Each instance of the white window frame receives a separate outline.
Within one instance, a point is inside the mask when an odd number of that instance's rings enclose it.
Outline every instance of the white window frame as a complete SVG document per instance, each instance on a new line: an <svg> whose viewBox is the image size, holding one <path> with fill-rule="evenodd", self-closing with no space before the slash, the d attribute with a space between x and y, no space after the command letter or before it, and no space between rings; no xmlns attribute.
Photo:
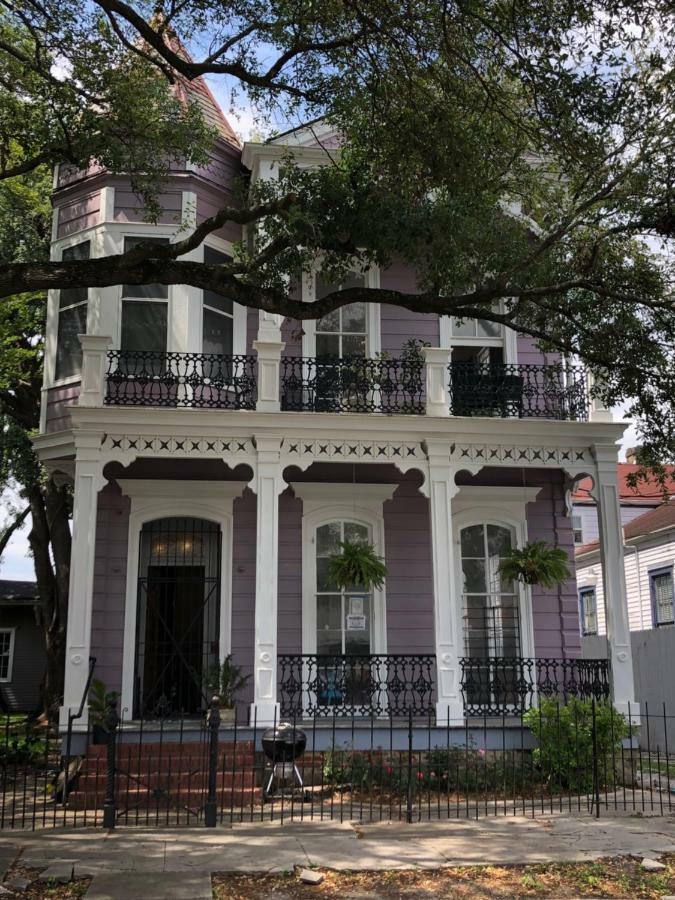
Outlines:
<svg viewBox="0 0 675 900"><path fill-rule="evenodd" d="M118 315L116 347L122 351L123 311L125 302L136 303L162 303L167 305L167 318L165 352L171 352L173 321L173 285L167 285L167 298L146 298L124 297L122 283L118 287ZM162 233L146 233L134 231L124 231L120 236L119 254L125 252L126 239L135 238L140 240L156 238L172 242L172 234Z"/></svg>
<svg viewBox="0 0 675 900"><path fill-rule="evenodd" d="M452 320L458 317L441 316L439 322L439 331L440 347L451 350L455 347L503 347L504 364L517 364L517 332L505 325L501 325L502 335L494 338L486 337L457 336L453 334ZM503 305L500 301L499 312L503 313Z"/></svg>
<svg viewBox="0 0 675 900"><path fill-rule="evenodd" d="M233 326L233 332L232 351L233 355L246 355L247 349L247 307L233 301L233 312L232 316ZM209 240L204 241L200 248L200 261L204 263L204 250L206 246L233 259L233 250L229 243L218 239L211 236ZM200 289L198 336L199 334L199 352L203 352L203 328L204 306L204 291ZM225 315L218 310L218 314Z"/></svg>
<svg viewBox="0 0 675 900"><path fill-rule="evenodd" d="M468 485L462 486L452 502L452 521L455 552L455 595L457 603L463 604L463 584L461 550L461 530L472 525L495 525L510 529L514 539L514 549L527 544L528 534L526 515L527 504L534 502L541 487L488 487ZM523 658L535 658L535 650L531 586L517 583L521 632L521 654ZM461 638L462 654L464 651L464 632ZM464 611L462 606L462 624Z"/></svg>
<svg viewBox="0 0 675 900"><path fill-rule="evenodd" d="M0 633L10 635L9 643L8 662L7 675L3 677L0 675L0 683L9 683L12 681L13 673L14 653L15 647L16 626L11 627L4 627L0 628Z"/></svg>
<svg viewBox="0 0 675 900"><path fill-rule="evenodd" d="M159 519L170 517L194 517L219 524L221 532L221 576L219 648L221 663L231 651L233 500L241 495L247 483L242 481L207 481L120 479L118 483L124 495L129 496L131 501L128 532L126 588L121 705L121 718L130 721L133 717L137 614L141 532L144 524Z"/></svg>
<svg viewBox="0 0 675 900"><path fill-rule="evenodd" d="M366 358L372 358L381 352L381 320L379 303L368 303L366 307ZM302 322L303 335L302 340L302 356L312 358L316 357L316 319L309 319ZM316 265L311 272L303 272L301 289L303 302L312 303L316 301L316 277L320 269L320 265ZM365 288L380 289L380 272L378 266L371 266L363 273Z"/></svg>
<svg viewBox="0 0 675 900"><path fill-rule="evenodd" d="M675 576L673 570L673 563L653 567L648 571L650 598L652 609L653 628L667 627L675 625ZM658 607L656 596L655 579L662 576L669 576L670 578L672 601L672 618L666 621L660 622L657 617Z"/></svg>
<svg viewBox="0 0 675 900"><path fill-rule="evenodd" d="M580 631L582 636L597 636L599 632L598 605L597 591L596 586L592 585L578 586L579 609ZM584 604L584 595L593 594L595 624L595 631L588 631L586 628L586 610Z"/></svg>
<svg viewBox="0 0 675 900"><path fill-rule="evenodd" d="M572 513L571 518L571 523L573 535L573 542L576 546L583 545L583 515L576 513ZM577 542L576 535L576 531L580 532L580 538ZM577 527L575 521L579 523Z"/></svg>
<svg viewBox="0 0 675 900"><path fill-rule="evenodd" d="M302 528L302 654L316 654L316 531L320 526L336 521L352 521L366 526L370 529L375 550L380 557L385 558L385 541L383 503L391 498L399 484L380 484L358 483L354 485L342 483L336 484L301 482L295 482L291 484L295 494L303 503ZM375 655L387 653L386 592L384 587L372 590L372 638L371 653ZM354 501L350 503L349 492L353 493Z"/></svg>

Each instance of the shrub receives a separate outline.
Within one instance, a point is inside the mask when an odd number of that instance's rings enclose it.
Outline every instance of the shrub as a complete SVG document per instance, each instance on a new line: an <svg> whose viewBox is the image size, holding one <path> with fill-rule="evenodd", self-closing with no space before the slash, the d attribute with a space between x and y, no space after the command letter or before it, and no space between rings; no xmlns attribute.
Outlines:
<svg viewBox="0 0 675 900"><path fill-rule="evenodd" d="M15 733L8 735L0 746L0 767L5 767L34 764L44 757L46 750L45 742L34 732L28 727L25 733L20 735Z"/></svg>
<svg viewBox="0 0 675 900"><path fill-rule="evenodd" d="M533 759L544 779L565 788L584 793L593 790L593 701L573 698L564 703L554 699L541 698L538 708L532 708L524 716L525 723L540 744L533 752ZM615 764L620 758L621 741L631 736L631 729L625 717L616 711L610 702L595 703L596 740L598 779L601 787L614 782L615 774Z"/></svg>

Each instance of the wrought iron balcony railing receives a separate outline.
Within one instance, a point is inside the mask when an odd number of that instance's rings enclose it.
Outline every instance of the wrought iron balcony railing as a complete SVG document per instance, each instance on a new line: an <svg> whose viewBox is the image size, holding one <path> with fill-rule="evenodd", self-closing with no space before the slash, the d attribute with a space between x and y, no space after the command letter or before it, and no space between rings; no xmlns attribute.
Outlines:
<svg viewBox="0 0 675 900"><path fill-rule="evenodd" d="M318 717L387 716L393 717L428 716L432 714L435 685L435 655L373 655L311 655L279 655L279 694L281 715L288 718Z"/></svg>
<svg viewBox="0 0 675 900"><path fill-rule="evenodd" d="M256 408L256 360L255 356L143 351L114 350L107 353L108 364L104 402L108 405L116 405L205 408L242 410Z"/></svg>
<svg viewBox="0 0 675 900"><path fill-rule="evenodd" d="M336 412L402 414L421 414L425 412L424 391L425 369L423 360L377 359L352 356L348 357L284 357L281 361L281 406L283 410Z"/></svg>
<svg viewBox="0 0 675 900"><path fill-rule="evenodd" d="M586 421L588 416L587 388L584 368L553 365L522 365L463 362L454 362L449 365L450 385L450 410L453 415L466 416L530 417L564 420Z"/></svg>
<svg viewBox="0 0 675 900"><path fill-rule="evenodd" d="M469 716L486 716L521 715L534 706L538 697L558 698L562 703L571 698L605 700L610 696L610 683L609 662L605 659L572 659L505 657L482 658L466 657L460 660L461 670L461 686L465 712Z"/></svg>

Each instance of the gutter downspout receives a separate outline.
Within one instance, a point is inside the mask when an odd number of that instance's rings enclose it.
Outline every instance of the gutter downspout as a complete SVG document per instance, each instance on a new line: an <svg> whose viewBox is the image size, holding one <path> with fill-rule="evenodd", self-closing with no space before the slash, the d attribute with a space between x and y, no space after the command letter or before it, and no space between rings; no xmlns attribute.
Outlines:
<svg viewBox="0 0 675 900"><path fill-rule="evenodd" d="M632 549L635 561L638 590L638 599L640 614L640 630L645 630L643 600L642 583L641 578L639 549L637 545L629 546L625 542L623 546L624 552ZM630 627L630 612L629 614L629 629Z"/></svg>

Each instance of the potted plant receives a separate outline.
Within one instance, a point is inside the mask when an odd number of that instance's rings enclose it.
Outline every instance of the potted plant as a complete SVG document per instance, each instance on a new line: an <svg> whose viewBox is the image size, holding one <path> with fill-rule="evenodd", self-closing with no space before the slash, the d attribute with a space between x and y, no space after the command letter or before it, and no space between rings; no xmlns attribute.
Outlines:
<svg viewBox="0 0 675 900"><path fill-rule="evenodd" d="M518 581L527 585L533 585L537 584L547 588L553 587L563 583L570 577L567 554L562 549L547 545L545 541L540 540L527 543L521 548L514 549L500 562L499 573L505 579L511 581Z"/></svg>
<svg viewBox="0 0 675 900"><path fill-rule="evenodd" d="M115 691L108 691L104 682L98 679L93 679L90 686L88 701L89 715L92 726L92 740L94 745L107 744L109 731L106 723L108 712L111 706L117 704L120 695Z"/></svg>
<svg viewBox="0 0 675 900"><path fill-rule="evenodd" d="M329 558L328 567L328 579L339 588L361 588L366 591L382 587L387 573L386 567L381 558L377 554L373 546L369 544L346 541L340 543L341 552L334 554Z"/></svg>
<svg viewBox="0 0 675 900"><path fill-rule="evenodd" d="M237 693L245 687L251 676L242 674L242 668L233 662L232 655L228 654L222 663L213 665L209 673L207 684L210 696L219 696L222 723L233 723L235 719L235 700Z"/></svg>

